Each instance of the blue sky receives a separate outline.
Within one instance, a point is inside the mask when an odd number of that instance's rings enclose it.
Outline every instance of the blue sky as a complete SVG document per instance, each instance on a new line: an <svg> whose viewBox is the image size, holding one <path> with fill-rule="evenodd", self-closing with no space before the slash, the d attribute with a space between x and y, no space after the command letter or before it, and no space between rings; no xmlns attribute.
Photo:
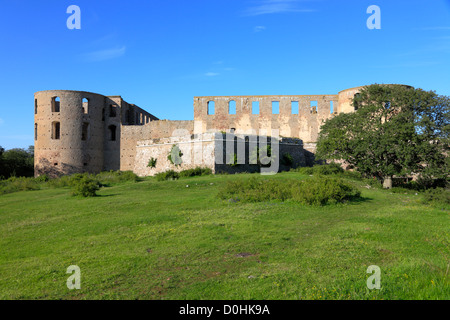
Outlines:
<svg viewBox="0 0 450 320"><path fill-rule="evenodd" d="M131 0L124 1L82 0L44 0L40 1L0 0L0 90L2 101L0 108L0 145L7 149L15 147L26 147L33 144L33 93L40 90L61 89L90 91L106 95L120 95L127 101L138 105L162 119L193 120L193 96L209 95L325 94L334 94L343 89L373 83L404 83L450 96L450 0L417 1L385 0ZM78 5L81 9L81 30L69 30L65 24L69 16L66 12L68 5ZM365 26L369 15L365 12L370 5L378 5L381 10L381 30L370 30Z"/></svg>

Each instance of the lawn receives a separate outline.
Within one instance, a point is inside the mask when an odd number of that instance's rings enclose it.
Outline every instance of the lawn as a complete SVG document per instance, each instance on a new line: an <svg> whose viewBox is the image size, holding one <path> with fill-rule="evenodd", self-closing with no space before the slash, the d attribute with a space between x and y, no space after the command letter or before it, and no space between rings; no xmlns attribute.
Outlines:
<svg viewBox="0 0 450 320"><path fill-rule="evenodd" d="M137 183L127 182L102 188L94 198L72 197L68 188L18 192L0 196L0 299L449 299L450 229L448 208L421 204L421 196L411 192L405 194L364 187L363 182L354 182L362 192L363 200L351 203L327 205L322 207L301 205L292 201L251 203L220 200L217 196L220 187L231 179L248 179L249 174L194 177L160 183L151 177ZM72 264L81 268L81 290L69 290L66 285L67 269ZM367 289L366 280L371 275L365 272L371 264L381 268L381 289ZM298 173L281 173L269 179L306 178Z"/></svg>

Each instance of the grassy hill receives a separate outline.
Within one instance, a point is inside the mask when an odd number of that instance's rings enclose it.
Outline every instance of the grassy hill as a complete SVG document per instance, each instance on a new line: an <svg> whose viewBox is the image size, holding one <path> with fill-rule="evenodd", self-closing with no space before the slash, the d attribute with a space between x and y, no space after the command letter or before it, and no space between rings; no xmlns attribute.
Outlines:
<svg viewBox="0 0 450 320"><path fill-rule="evenodd" d="M363 182L352 181L362 192L362 201L322 206L309 206L290 201L247 203L222 200L217 197L220 188L229 180L248 179L248 174L195 177L162 182L150 177L138 183L126 182L102 188L94 198L72 197L68 188L47 189L0 195L0 299L449 299L450 229L448 208L428 206L420 202L421 196L411 192L405 194L364 187ZM369 290L366 285L367 267L375 264L381 268L381 290ZM66 271L71 264L81 267L81 290L67 290L66 281L70 275ZM291 172L274 175L270 179L307 178L300 174Z"/></svg>

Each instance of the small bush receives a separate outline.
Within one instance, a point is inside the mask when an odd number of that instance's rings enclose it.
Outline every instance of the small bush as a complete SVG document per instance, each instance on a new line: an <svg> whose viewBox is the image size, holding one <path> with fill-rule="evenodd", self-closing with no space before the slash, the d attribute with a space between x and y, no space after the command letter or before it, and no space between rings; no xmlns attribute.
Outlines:
<svg viewBox="0 0 450 320"><path fill-rule="evenodd" d="M274 200L281 200L279 201L292 200L303 204L312 205L324 205L330 203L344 202L350 200L360 197L360 191L355 188L341 179L325 177L317 177L301 181L295 180L260 179L253 177L246 180L229 181L219 192L218 197L225 200L232 199L236 201L249 202L258 202Z"/></svg>
<svg viewBox="0 0 450 320"><path fill-rule="evenodd" d="M314 170L313 167L299 167L301 168L291 169L291 171L301 173L299 174L308 175L312 175L314 174Z"/></svg>
<svg viewBox="0 0 450 320"><path fill-rule="evenodd" d="M99 181L94 179L87 176L83 176L78 180L74 181L74 183L72 189L72 196L92 197L96 196L96 191L98 191L100 187L100 183Z"/></svg>
<svg viewBox="0 0 450 320"><path fill-rule="evenodd" d="M99 180L103 185L108 185L108 184L124 182L128 181L135 182L139 181L139 177L134 173L131 171L116 171L110 170L112 171L108 171L102 172L100 173L95 176L95 179Z"/></svg>
<svg viewBox="0 0 450 320"><path fill-rule="evenodd" d="M148 163L147 167L154 168L155 168L157 163L157 159L156 159L152 157L151 157Z"/></svg>
<svg viewBox="0 0 450 320"><path fill-rule="evenodd" d="M450 190L442 188L438 188L434 189L429 189L424 192L423 201L423 203L427 203L442 204L450 205Z"/></svg>
<svg viewBox="0 0 450 320"><path fill-rule="evenodd" d="M284 153L282 157L281 162L283 165L291 167L293 165L294 161L294 160L291 154L289 153Z"/></svg>
<svg viewBox="0 0 450 320"><path fill-rule="evenodd" d="M341 179L325 177L320 177L301 181L298 185L293 187L292 194L294 200L307 205L324 205L328 203L338 203L360 197L361 193L354 187Z"/></svg>
<svg viewBox="0 0 450 320"><path fill-rule="evenodd" d="M179 173L179 177L188 177L199 176L210 175L212 174L212 170L208 168L204 168L198 167L197 168L184 170L180 172Z"/></svg>
<svg viewBox="0 0 450 320"><path fill-rule="evenodd" d="M0 194L4 194L16 192L20 191L39 190L40 188L40 184L35 178L19 177L11 177L7 179L0 181Z"/></svg>
<svg viewBox="0 0 450 320"><path fill-rule="evenodd" d="M162 172L155 175L157 181L176 180L180 177L179 173L174 171L175 170L167 170L169 171Z"/></svg>
<svg viewBox="0 0 450 320"><path fill-rule="evenodd" d="M44 174L42 175L41 175L35 178L36 181L39 182L48 182L50 180L48 176L49 175Z"/></svg>

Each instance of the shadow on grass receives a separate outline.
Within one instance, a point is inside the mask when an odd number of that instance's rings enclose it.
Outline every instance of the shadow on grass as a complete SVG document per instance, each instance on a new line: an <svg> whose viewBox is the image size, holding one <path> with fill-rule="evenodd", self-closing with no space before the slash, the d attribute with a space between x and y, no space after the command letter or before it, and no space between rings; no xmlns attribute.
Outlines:
<svg viewBox="0 0 450 320"><path fill-rule="evenodd" d="M358 204L366 202L369 202L375 199L367 197L356 197L351 199L350 199L345 203L348 204Z"/></svg>

